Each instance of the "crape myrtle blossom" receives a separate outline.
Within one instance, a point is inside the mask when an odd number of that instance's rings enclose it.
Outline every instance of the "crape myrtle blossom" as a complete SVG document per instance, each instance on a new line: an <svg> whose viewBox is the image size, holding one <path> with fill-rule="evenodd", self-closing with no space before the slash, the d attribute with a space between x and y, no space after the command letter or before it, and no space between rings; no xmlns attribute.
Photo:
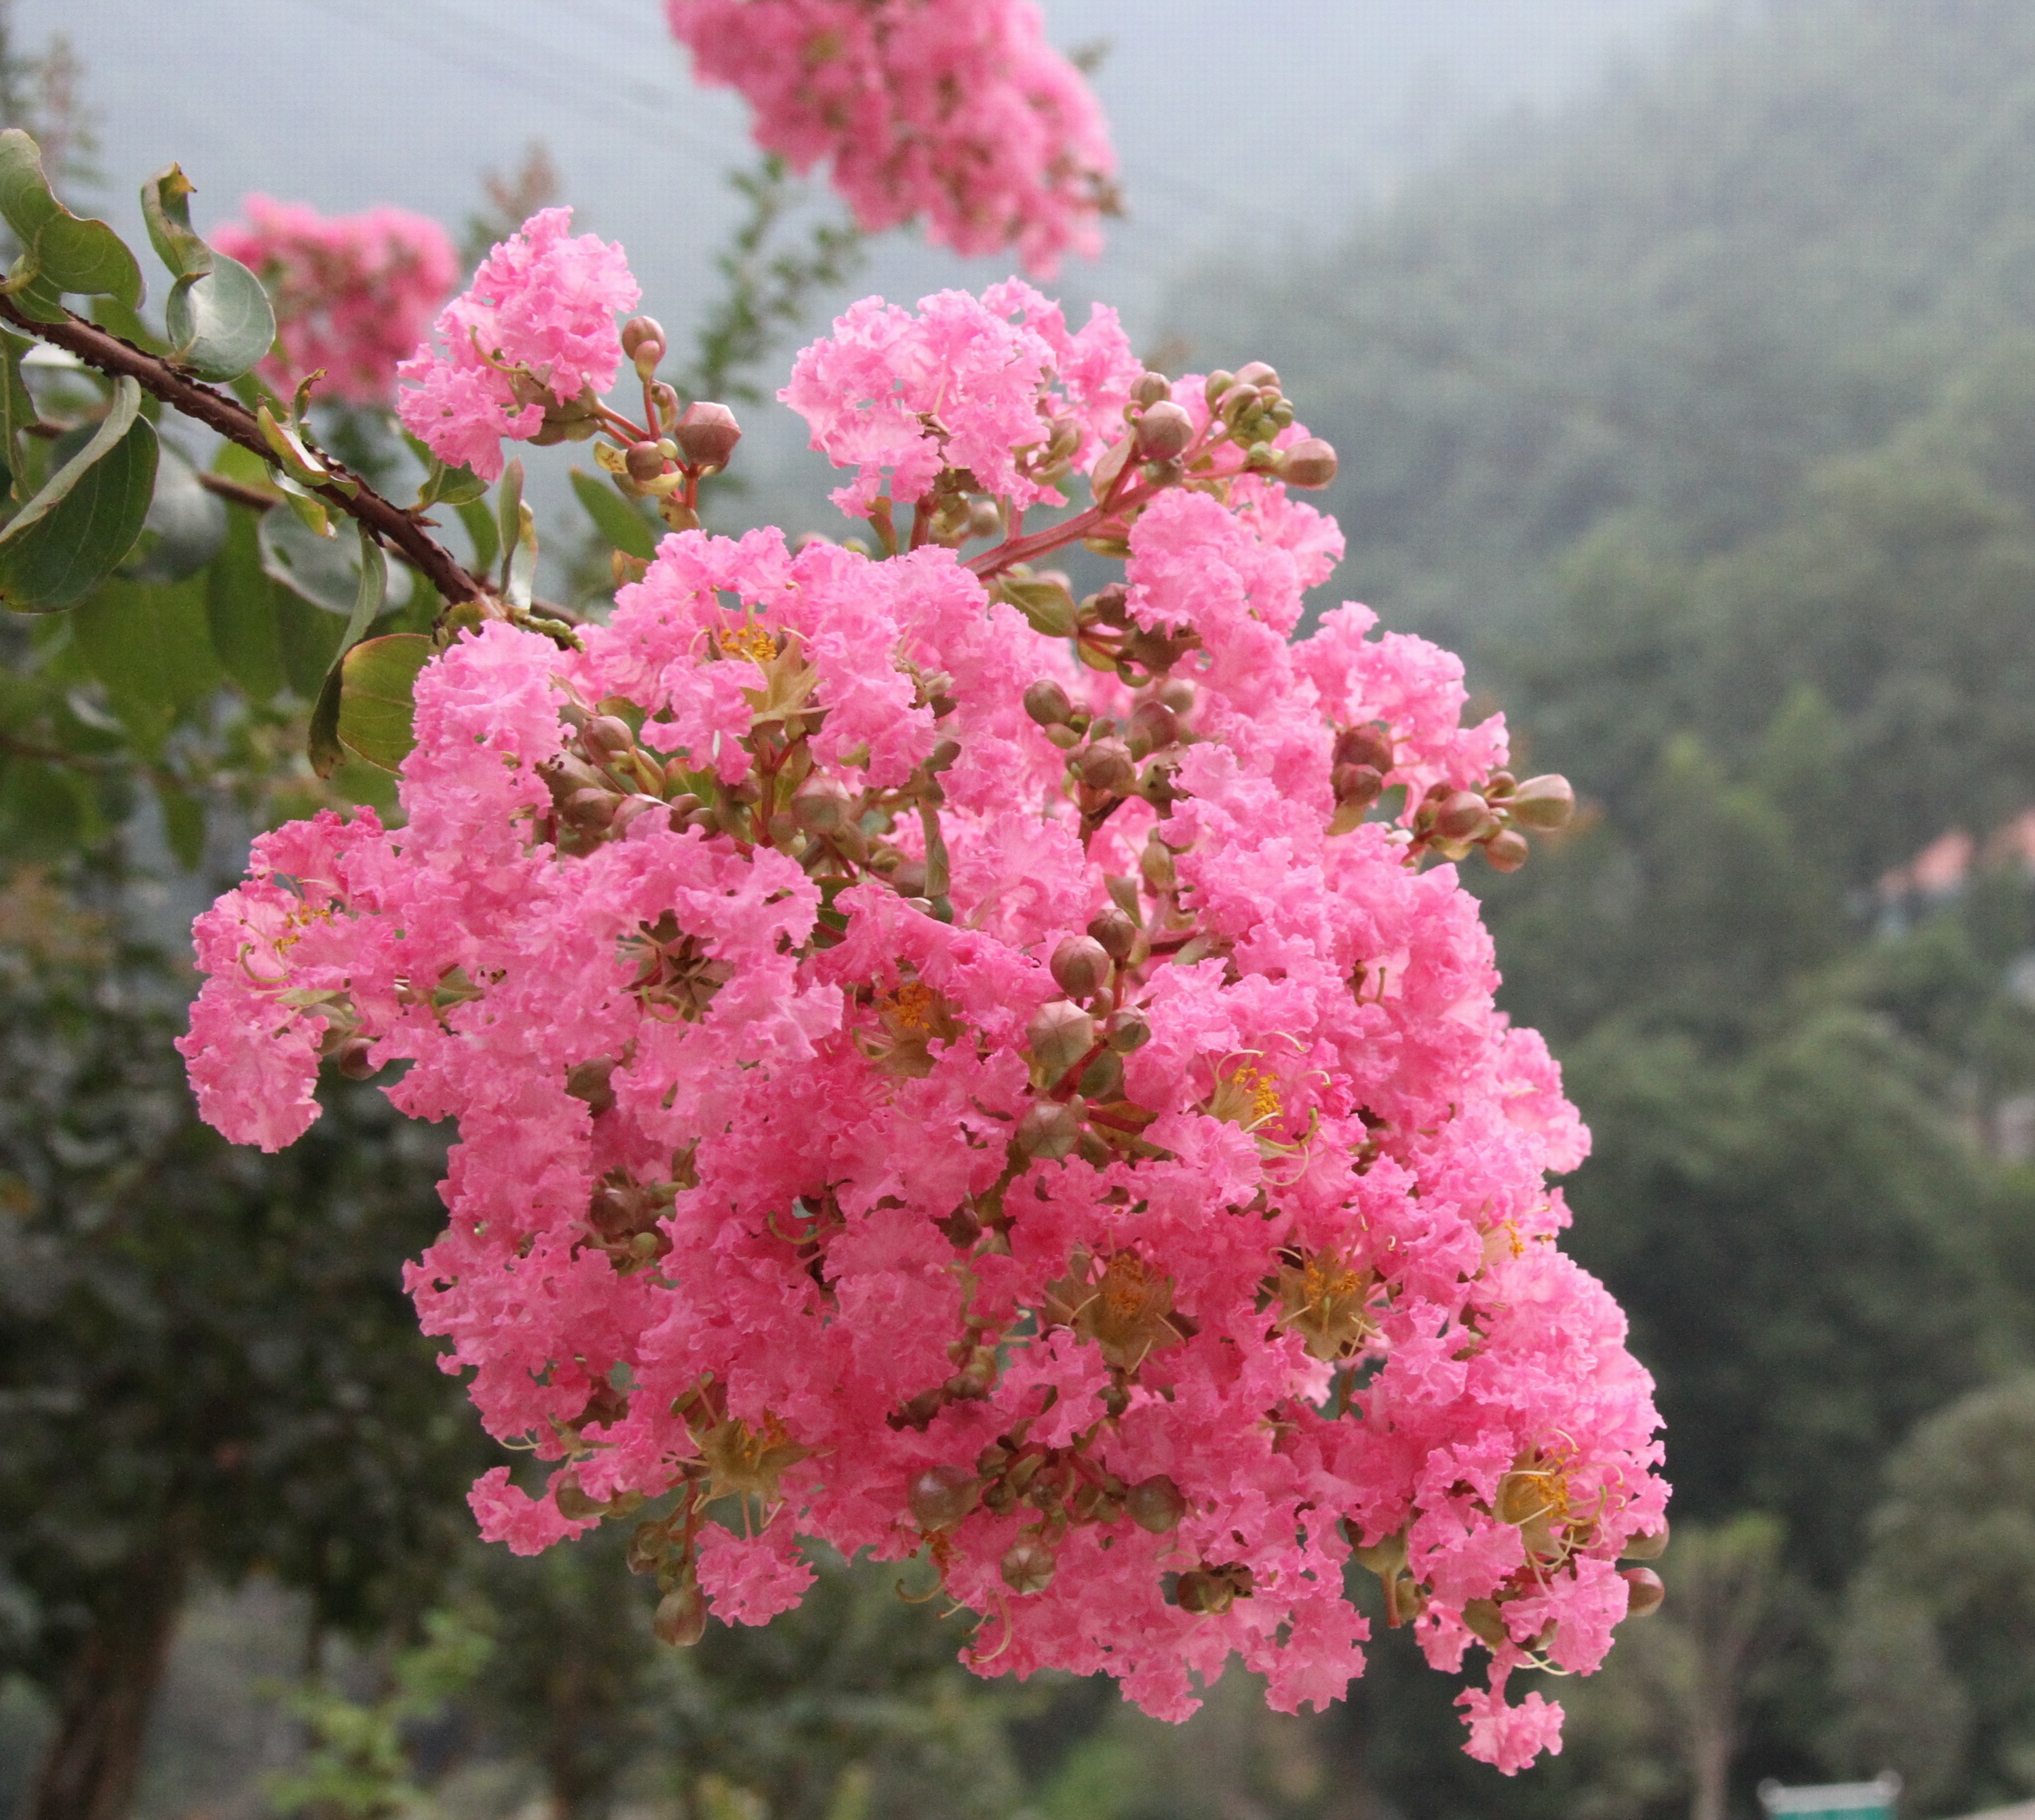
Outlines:
<svg viewBox="0 0 2035 1820"><path fill-rule="evenodd" d="M1512 777L1500 719L1465 726L1461 663L1345 604L1296 640L1303 600L1341 553L1333 523L1291 494L1333 471L1264 366L1178 381L1135 370L1106 315L1074 336L1036 294L1012 287L901 311L860 304L799 360L788 393L839 462L879 548L680 531L574 644L495 619L461 630L419 675L399 827L328 813L258 840L247 879L199 920L204 986L184 1047L204 1115L232 1138L275 1149L308 1126L320 1060L373 1074L408 1114L457 1121L444 1234L410 1271L410 1289L492 1434L524 1451L474 1488L483 1532L529 1553L610 1519L632 1523L631 1565L658 1577L660 1634L690 1641L708 1619L760 1624L802 1598L808 1543L893 1559L980 1617L964 1656L979 1671L1108 1671L1148 1711L1178 1719L1234 1653L1285 1710L1337 1698L1361 1668L1367 1623L1343 1595L1353 1551L1438 1668L1488 1653L1487 1685L1462 1696L1471 1752L1510 1772L1559 1743L1559 1705L1505 1692L1518 1668L1593 1669L1628 1611L1649 1608L1664 1518L1652 1391L1608 1295L1558 1248L1568 1213L1548 1177L1580 1163L1588 1141L1543 1043L1495 1009L1491 944L1455 867L1476 851L1509 869L1569 806L1561 780ZM1123 580L1081 601L1031 559L1078 538L1124 562ZM1022 501L1082 484L1092 504L1028 536Z"/></svg>
<svg viewBox="0 0 2035 1820"><path fill-rule="evenodd" d="M224 224L213 236L219 249L257 273L275 306L279 348L259 368L264 378L286 394L305 378L323 370L322 392L351 404L386 407L393 398L397 366L412 354L459 276L457 255L445 230L429 218L389 206L329 218L310 208L254 194L243 199L243 220Z"/></svg>
<svg viewBox="0 0 2035 1820"><path fill-rule="evenodd" d="M831 179L865 231L877 231L923 216L930 239L970 255L1014 248L1029 269L1050 278L1066 250L1092 257L1100 250L1099 217L1113 209L1115 159L1102 111L1078 70L1048 43L1034 0L666 0L671 31L690 49L699 80L736 88L755 110L753 137L803 174L825 159Z"/></svg>
<svg viewBox="0 0 2035 1820"><path fill-rule="evenodd" d="M434 325L439 347L426 343L401 365L398 412L403 424L449 465L468 467L486 480L502 472L500 439L551 441L592 427L592 400L613 385L623 356L616 313L633 308L641 296L621 247L591 235L570 236L570 209L556 207L538 212L483 261L468 288L446 307Z"/></svg>

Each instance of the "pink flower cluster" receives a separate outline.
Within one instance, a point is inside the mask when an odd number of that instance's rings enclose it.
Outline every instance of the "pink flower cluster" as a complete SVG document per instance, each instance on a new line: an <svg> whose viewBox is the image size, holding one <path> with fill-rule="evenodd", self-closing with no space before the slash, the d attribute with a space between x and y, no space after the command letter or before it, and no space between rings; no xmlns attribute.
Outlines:
<svg viewBox="0 0 2035 1820"><path fill-rule="evenodd" d="M953 290L922 299L918 315L875 297L863 299L834 322L833 334L803 350L778 397L808 419L811 446L857 476L832 498L851 515L866 514L884 491L896 504L916 503L933 493L943 473L956 476L955 486L1006 498L1016 507L1065 503L1054 482L1072 468L1085 472L1123 423L1123 410L1142 371L1114 311L1096 305L1082 329L1070 333L1063 311L1029 286L1014 280L991 287L981 299Z"/></svg>
<svg viewBox="0 0 2035 1820"><path fill-rule="evenodd" d="M425 344L397 370L405 385L397 405L401 422L445 461L492 480L502 473L501 438L537 439L553 419L613 385L623 355L616 314L632 309L641 296L621 247L591 235L570 236L570 209L544 209L489 254L468 290L446 307L434 325L442 349Z"/></svg>
<svg viewBox="0 0 2035 1820"><path fill-rule="evenodd" d="M387 405L393 397L397 365L411 354L459 276L457 254L444 229L427 217L383 206L358 214L326 218L307 205L280 202L256 193L242 202L246 221L226 224L213 232L213 242L224 254L249 266L261 279L276 310L280 352L262 362L261 376L286 394L308 374L324 370L323 392L355 404Z"/></svg>
<svg viewBox="0 0 2035 1820"><path fill-rule="evenodd" d="M934 540L880 560L827 543L678 533L574 650L498 621L460 636L419 677L401 829L328 813L258 840L248 879L198 921L205 987L183 1046L205 1115L233 1138L276 1148L309 1126L322 1055L359 1074L404 1064L389 1096L413 1116L457 1120L445 1233L410 1273L426 1330L444 1337L489 1430L532 1461L486 1474L472 1499L485 1533L531 1552L611 1518L634 1521L631 1563L660 1580L659 1630L683 1641L706 1619L760 1623L802 1598L807 1540L901 1561L982 1617L965 1659L981 1671L1108 1671L1149 1711L1179 1718L1235 1653L1285 1710L1337 1698L1361 1668L1367 1625L1344 1594L1353 1551L1437 1668L1490 1651L1488 1687L1463 1695L1472 1752L1510 1772L1558 1743L1560 1708L1503 1692L1518 1668L1594 1668L1633 1591L1616 1563L1664 1525L1656 1412L1615 1303L1555 1244L1568 1215L1546 1175L1576 1167L1588 1142L1543 1043L1495 1009L1491 944L1452 864L1423 867L1431 829L1464 842L1511 783L1501 720L1465 726L1461 663L1349 604L1291 637L1341 540L1272 476L1292 425L1272 382L1145 376L1127 435L1177 450L1125 491L1126 433L1094 464L1129 550L1123 582L1075 608L1076 637L1035 630L1040 578ZM1096 443L1123 367L1108 318L1072 338L1035 297L931 299L922 324L867 303L792 384L887 400L950 377L929 452L912 404L869 445L829 426L822 445L912 490L1018 487L1050 385ZM1263 421L1240 456L1214 427Z"/></svg>
<svg viewBox="0 0 2035 1820"><path fill-rule="evenodd" d="M964 254L988 254L1014 246L1029 268L1048 277L1068 250L1093 257L1100 248L1098 219L1112 205L1115 156L1100 109L1078 71L1048 43L1034 0L666 0L671 30L691 50L700 79L739 88L756 111L755 139L803 173L822 158L862 228L875 232L923 215L931 238Z"/></svg>

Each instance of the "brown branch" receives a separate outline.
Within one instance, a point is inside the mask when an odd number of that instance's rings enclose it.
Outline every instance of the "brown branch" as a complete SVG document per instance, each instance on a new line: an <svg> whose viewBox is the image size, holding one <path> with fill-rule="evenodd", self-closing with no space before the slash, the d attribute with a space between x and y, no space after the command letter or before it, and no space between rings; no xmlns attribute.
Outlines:
<svg viewBox="0 0 2035 1820"><path fill-rule="evenodd" d="M113 378L130 378L162 403L254 453L279 471L281 465L262 436L256 415L217 389L194 381L167 362L67 311L61 322L45 323L28 318L7 299L0 296L0 319L22 333L73 353L85 364ZM489 591L420 527L415 519L321 451L325 466L347 479L356 491L324 484L307 489L329 506L364 525L401 559L423 574L449 603L487 598Z"/></svg>
<svg viewBox="0 0 2035 1820"><path fill-rule="evenodd" d="M196 477L202 487L229 502L239 504L260 513L282 502L280 494L270 492L213 471L200 471Z"/></svg>

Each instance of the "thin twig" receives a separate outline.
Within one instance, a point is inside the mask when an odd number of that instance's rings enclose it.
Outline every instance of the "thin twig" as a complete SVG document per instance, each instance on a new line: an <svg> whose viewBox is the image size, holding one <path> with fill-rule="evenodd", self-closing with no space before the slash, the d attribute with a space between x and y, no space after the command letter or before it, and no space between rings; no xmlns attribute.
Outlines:
<svg viewBox="0 0 2035 1820"><path fill-rule="evenodd" d="M0 320L32 337L69 351L88 366L113 378L130 378L169 407L256 454L280 472L280 464L263 437L255 416L230 396L189 378L167 362L67 311L60 323L37 322L21 314L9 299L0 297ZM344 466L320 450L324 465L345 479L355 491L323 484L307 488L329 506L365 525L402 560L423 575L448 603L485 599L489 592L406 512L378 493Z"/></svg>
<svg viewBox="0 0 2035 1820"><path fill-rule="evenodd" d="M281 496L210 470L199 471L196 479L202 487L229 502L239 504L259 513L281 503Z"/></svg>

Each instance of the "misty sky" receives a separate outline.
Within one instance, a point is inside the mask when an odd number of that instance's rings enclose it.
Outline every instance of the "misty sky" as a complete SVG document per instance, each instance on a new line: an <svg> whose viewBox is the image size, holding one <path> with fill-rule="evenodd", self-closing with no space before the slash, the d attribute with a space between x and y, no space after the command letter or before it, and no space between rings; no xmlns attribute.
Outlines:
<svg viewBox="0 0 2035 1820"><path fill-rule="evenodd" d="M24 44L66 32L85 59L88 98L99 115L108 207L125 228L139 226L130 201L142 177L175 158L199 186L199 224L220 220L254 186L337 212L385 199L459 222L475 201L482 171L512 166L532 137L547 141L585 225L625 240L651 306L678 329L696 271L731 216L717 174L747 156L739 102L692 88L655 0L17 0ZM1100 268L1072 266L1060 281L1070 302L1096 295L1118 303L1137 330L1185 259L1223 237L1269 246L1331 236L1359 200L1445 149L1465 126L1508 107L1559 101L1626 47L1643 47L1688 0L1045 0L1056 41L1111 44L1099 84L1117 135L1131 210ZM870 268L864 287L901 295L1001 275L1001 268L893 244Z"/></svg>

